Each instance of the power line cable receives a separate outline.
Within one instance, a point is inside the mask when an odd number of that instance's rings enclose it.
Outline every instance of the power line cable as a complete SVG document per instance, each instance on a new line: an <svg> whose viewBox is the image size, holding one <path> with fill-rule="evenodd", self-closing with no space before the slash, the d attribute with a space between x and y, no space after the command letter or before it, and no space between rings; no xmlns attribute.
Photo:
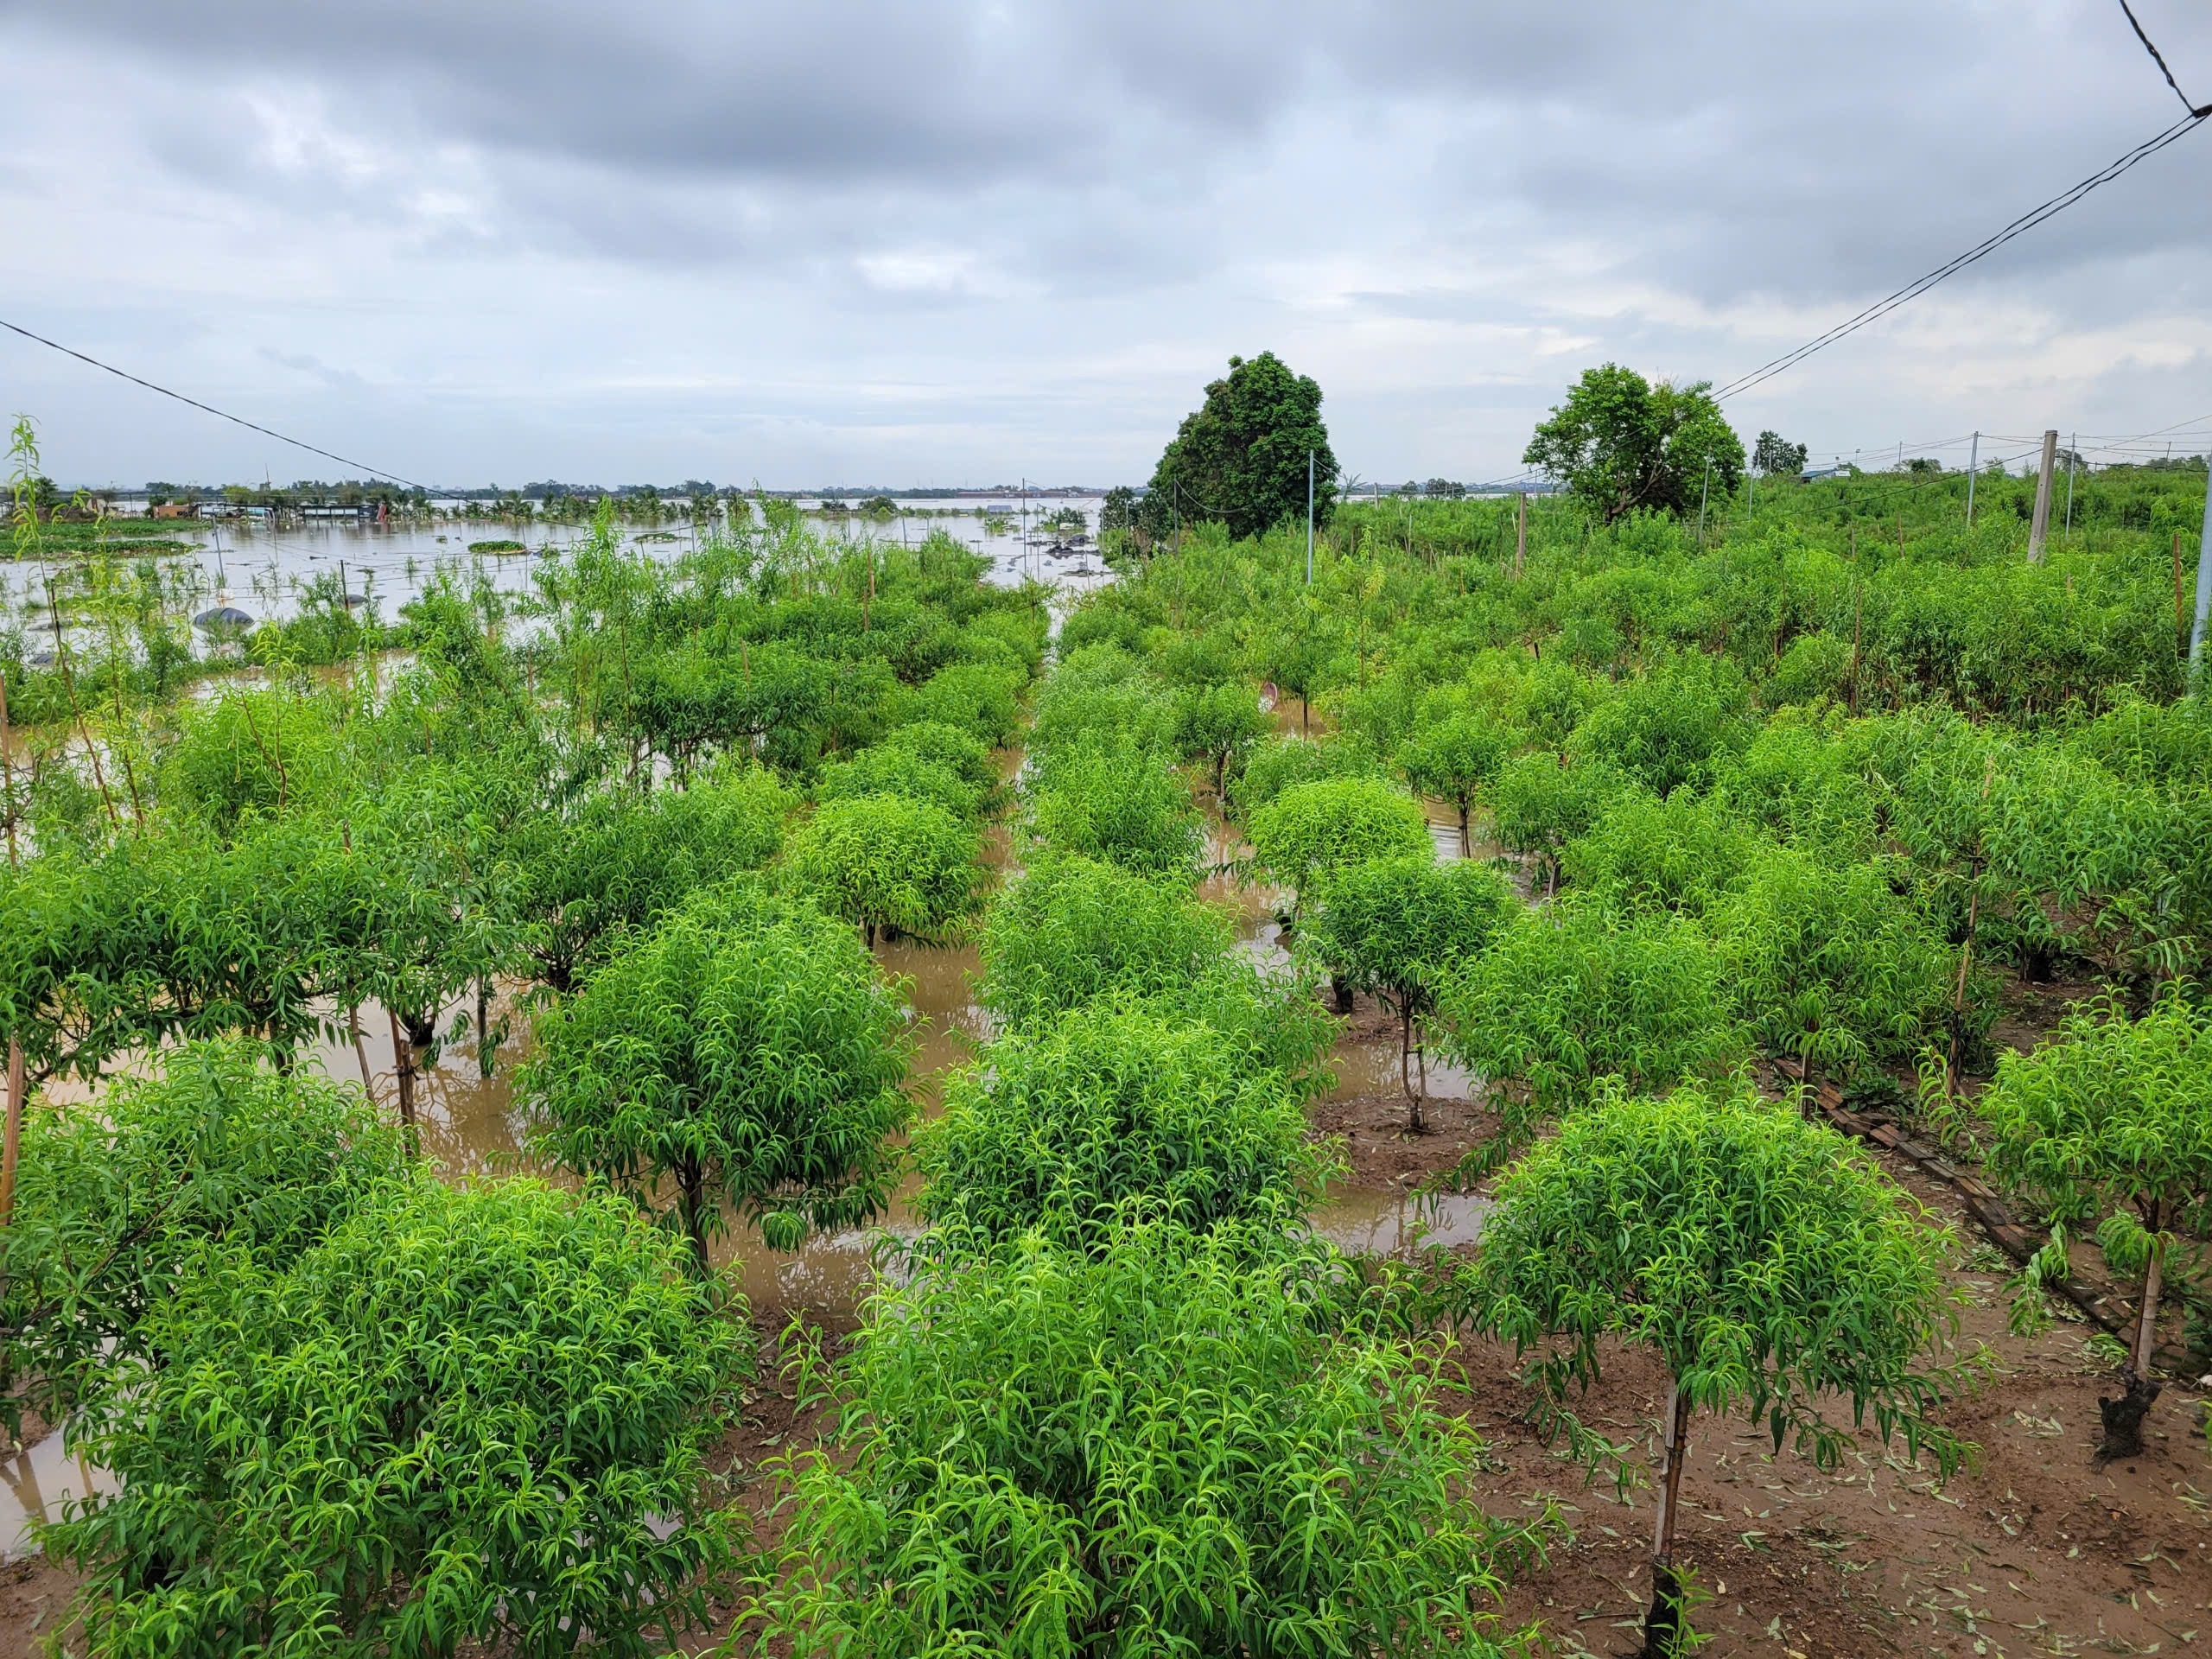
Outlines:
<svg viewBox="0 0 2212 1659"><path fill-rule="evenodd" d="M427 493L429 486L301 441L143 378L60 343L4 319L0 319L0 327L150 391L278 441L354 468L368 476L383 478Z"/></svg>
<svg viewBox="0 0 2212 1659"><path fill-rule="evenodd" d="M1714 393L1715 401L1726 401L1778 375L1817 352L1886 315L2032 228L2037 226L2202 124L2212 113L2212 107L2195 111L2063 193L2037 206L1961 254L1928 272L1819 336L1727 384Z"/></svg>
<svg viewBox="0 0 2212 1659"><path fill-rule="evenodd" d="M2158 67L2184 107L2198 118L2212 113L2212 106L2199 107L2194 105L2183 92L2163 55L2142 28L2127 0L2120 0L2120 5L2137 36Z"/></svg>

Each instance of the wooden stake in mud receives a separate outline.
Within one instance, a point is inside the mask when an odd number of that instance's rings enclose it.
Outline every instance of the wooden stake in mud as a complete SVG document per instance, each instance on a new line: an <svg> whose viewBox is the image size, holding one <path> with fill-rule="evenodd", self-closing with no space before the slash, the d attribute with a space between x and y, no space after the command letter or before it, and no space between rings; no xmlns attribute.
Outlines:
<svg viewBox="0 0 2212 1659"><path fill-rule="evenodd" d="M387 1008L394 1052L401 1117L410 1156L419 1155L420 1148L415 1105L416 1068L413 1046L397 1014Z"/></svg>
<svg viewBox="0 0 2212 1659"><path fill-rule="evenodd" d="M1516 547L1514 568L1514 576L1517 581L1522 575L1527 542L1528 502L1527 492L1518 493L1516 523Z"/></svg>

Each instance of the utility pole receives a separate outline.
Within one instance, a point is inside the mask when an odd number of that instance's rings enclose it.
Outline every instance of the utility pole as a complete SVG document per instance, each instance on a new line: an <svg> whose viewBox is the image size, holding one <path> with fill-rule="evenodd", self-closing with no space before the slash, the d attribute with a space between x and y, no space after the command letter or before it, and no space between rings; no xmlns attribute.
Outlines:
<svg viewBox="0 0 2212 1659"><path fill-rule="evenodd" d="M2064 532L2070 539L2071 511L2073 504L2075 466L2078 454L2078 430L2071 435L2068 457L2068 486L2064 524Z"/></svg>
<svg viewBox="0 0 2212 1659"><path fill-rule="evenodd" d="M2046 536L2055 465L2057 435L2056 429L2046 429L2043 438L2040 463L2027 553L2028 562L2033 566L2044 563Z"/></svg>
<svg viewBox="0 0 2212 1659"><path fill-rule="evenodd" d="M1699 540L1700 547L1704 545L1712 465L1712 458L1708 456L1706 462L1700 495L1700 512L1699 528Z"/></svg>
<svg viewBox="0 0 2212 1659"><path fill-rule="evenodd" d="M1976 430L1973 435L1970 454L1966 514L1967 526L1970 531L1974 524L1975 486L1978 476L1978 453L1979 434Z"/></svg>
<svg viewBox="0 0 2212 1659"><path fill-rule="evenodd" d="M2207 455L2208 488L2196 577L2190 658L2192 677L2202 676L2207 647L2208 624L2212 622L2212 455ZM2201 683L2196 688L2201 696L2203 689Z"/></svg>
<svg viewBox="0 0 2212 1659"><path fill-rule="evenodd" d="M1309 448L1308 463L1308 494L1306 520L1306 582L1310 588L1313 579L1314 537L1315 453Z"/></svg>
<svg viewBox="0 0 2212 1659"><path fill-rule="evenodd" d="M1528 494L1525 490L1517 493L1516 548L1513 574L1517 581L1522 576L1527 542Z"/></svg>

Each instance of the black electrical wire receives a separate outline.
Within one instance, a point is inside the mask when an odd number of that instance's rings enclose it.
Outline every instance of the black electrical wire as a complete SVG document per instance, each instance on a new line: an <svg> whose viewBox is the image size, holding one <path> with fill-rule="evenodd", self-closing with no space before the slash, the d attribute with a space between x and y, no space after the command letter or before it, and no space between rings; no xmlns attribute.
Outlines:
<svg viewBox="0 0 2212 1659"><path fill-rule="evenodd" d="M1713 396L1723 402L1779 374L1814 353L1895 310L2090 194L2202 124L2212 113L2212 106L2191 113L2057 196L2046 200L1959 256L1919 277L1826 333L1721 387Z"/></svg>
<svg viewBox="0 0 2212 1659"><path fill-rule="evenodd" d="M428 486L315 446L216 408L183 394L144 379L2 318L0 327L144 388L278 441L359 470L362 474L428 492Z"/></svg>
<svg viewBox="0 0 2212 1659"><path fill-rule="evenodd" d="M2183 93L2163 55L2142 28L2127 0L2119 0L2121 7L2137 36L2158 67L2184 107L2199 118L2212 113L2212 106L2197 107Z"/></svg>

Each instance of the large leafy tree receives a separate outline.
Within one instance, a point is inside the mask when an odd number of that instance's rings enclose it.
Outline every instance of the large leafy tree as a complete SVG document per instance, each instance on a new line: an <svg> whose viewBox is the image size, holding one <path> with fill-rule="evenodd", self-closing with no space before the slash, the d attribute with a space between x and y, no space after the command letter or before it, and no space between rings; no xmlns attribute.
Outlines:
<svg viewBox="0 0 2212 1659"><path fill-rule="evenodd" d="M1519 907L1518 896L1505 878L1486 868L1465 862L1440 864L1426 852L1352 864L1331 878L1322 888L1322 905L1300 942L1353 989L1376 994L1397 1011L1402 1027L1401 1075L1413 1133L1424 1132L1425 1062L1419 1060L1414 1034L1452 974L1471 963ZM1417 1091L1412 1072L1420 1064L1423 1085Z"/></svg>
<svg viewBox="0 0 2212 1659"><path fill-rule="evenodd" d="M2056 1039L2028 1054L2001 1055L1996 1080L1977 1104L1995 1135L1989 1166L2049 1208L2057 1221L2052 1249L2037 1258L2035 1277L2064 1276L2066 1225L2099 1222L2098 1240L2114 1268L2140 1274L2140 1303L2121 1397L2101 1401L2107 1456L2139 1452L2142 1421L2161 1389L2151 1373L2164 1270L2178 1230L2202 1221L2212 1205L2212 1021L2171 993L2139 1020L2115 1002L2100 1002L2070 1017Z"/></svg>
<svg viewBox="0 0 2212 1659"><path fill-rule="evenodd" d="M1450 803L1458 813L1460 856L1465 859L1471 855L1471 818L1473 804L1480 791L1495 779L1513 748L1513 734L1492 718L1476 713L1456 713L1418 728L1398 751L1397 766L1413 788Z"/></svg>
<svg viewBox="0 0 2212 1659"><path fill-rule="evenodd" d="M122 1486L46 1533L48 1548L86 1573L76 1611L90 1654L289 1656L355 1650L423 1659L476 1649L550 1657L574 1652L586 1632L594 1650L630 1656L661 1650L704 1622L707 1590L731 1553L728 1528L704 1506L707 1450L749 1366L741 1301L721 1313L678 1267L678 1247L610 1192L575 1197L530 1180L456 1190L424 1176L392 1182L284 1269L242 1251L211 1253L147 1325L152 1367L86 1408L71 1441L118 1477Z"/></svg>
<svg viewBox="0 0 2212 1659"><path fill-rule="evenodd" d="M834 1378L835 1444L799 1462L785 1558L750 1637L865 1659L984 1651L1068 1659L1113 1654L1497 1654L1489 1623L1497 1592L1540 1543L1533 1528L1487 1516L1466 1495L1483 1448L1461 1416L1440 1408L1433 1357L1390 1336L1346 1259L1270 1219L1198 1232L1162 1222L1127 1226L1095 1253L1073 1253L1032 1232L979 1256L926 1256L911 1283L887 1294Z"/></svg>
<svg viewBox="0 0 2212 1659"><path fill-rule="evenodd" d="M1782 474L1795 475L1802 472L1808 453L1806 444L1791 442L1770 429L1760 431L1751 457L1751 465L1761 474L1770 476Z"/></svg>
<svg viewBox="0 0 2212 1659"><path fill-rule="evenodd" d="M1142 518L1158 534L1173 521L1222 520L1234 537L1256 537L1287 518L1302 518L1306 510L1309 452L1312 456L1316 522L1325 520L1335 499L1338 467L1320 414L1322 391L1312 378L1296 375L1269 351L1251 359L1231 357L1228 376L1208 385L1203 406L1185 418L1157 465L1143 503Z"/></svg>
<svg viewBox="0 0 2212 1659"><path fill-rule="evenodd" d="M1711 396L1708 381L1678 387L1665 380L1653 385L1632 370L1611 363L1588 370L1535 432L1522 461L1560 480L1608 523L1636 511L1688 512L1696 509L1709 464L1712 486L1723 496L1732 492L1743 474L1745 452Z"/></svg>
<svg viewBox="0 0 2212 1659"><path fill-rule="evenodd" d="M725 1198L759 1224L772 1247L794 1249L810 1228L851 1224L881 1211L897 1167L887 1139L907 1123L902 1004L849 930L805 905L785 902L741 883L699 895L601 969L581 994L545 1016L518 1086L534 1118L538 1145L566 1166L605 1177L649 1203L665 1182L677 1198L671 1220L688 1239L702 1277Z"/></svg>
<svg viewBox="0 0 2212 1659"><path fill-rule="evenodd" d="M1540 1357L1530 1370L1546 1423L1594 1458L1609 1452L1567 1411L1568 1394L1597 1382L1619 1342L1646 1347L1664 1365L1670 1387L1662 1430L1646 1653L1665 1659L1685 1649L1682 1587L1673 1560L1690 1416L1699 1409L1764 1420L1777 1452L1789 1437L1821 1468L1833 1467L1852 1440L1823 1414L1839 1396L1852 1401L1854 1427L1870 1414L1884 1444L1901 1434L1910 1450L1929 1449L1947 1477L1967 1449L1929 1415L1958 1376L1935 1362L1948 1335L1945 1236L1840 1135L1740 1088L1684 1089L1661 1101L1605 1092L1529 1154L1503 1180L1477 1259L1458 1284L1476 1326Z"/></svg>

